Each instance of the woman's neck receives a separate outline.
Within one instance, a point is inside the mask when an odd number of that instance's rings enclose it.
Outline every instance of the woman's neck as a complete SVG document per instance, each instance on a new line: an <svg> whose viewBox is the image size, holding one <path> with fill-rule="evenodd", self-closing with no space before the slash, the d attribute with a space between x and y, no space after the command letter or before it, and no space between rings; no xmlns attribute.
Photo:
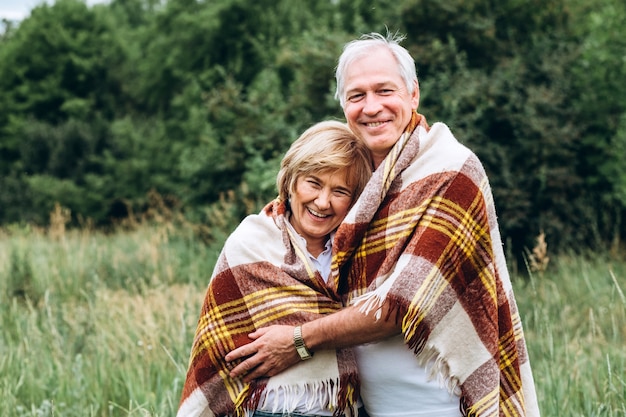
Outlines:
<svg viewBox="0 0 626 417"><path fill-rule="evenodd" d="M310 254L314 257L317 258L326 248L326 243L328 239L328 236L324 236L326 237L320 239L316 239L312 241L307 240L307 249Z"/></svg>

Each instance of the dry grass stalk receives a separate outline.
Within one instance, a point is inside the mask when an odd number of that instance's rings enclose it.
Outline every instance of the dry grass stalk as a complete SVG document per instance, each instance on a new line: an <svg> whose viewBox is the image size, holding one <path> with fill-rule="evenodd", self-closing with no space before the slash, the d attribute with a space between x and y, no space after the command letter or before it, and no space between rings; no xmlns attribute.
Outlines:
<svg viewBox="0 0 626 417"><path fill-rule="evenodd" d="M65 235L66 229L66 225L70 222L71 218L71 213L70 209L63 207L56 201L54 209L49 215L50 223L48 230L48 234L52 240L61 240Z"/></svg>
<svg viewBox="0 0 626 417"><path fill-rule="evenodd" d="M545 234L542 230L536 240L536 244L531 253L528 249L527 252L528 265L532 273L533 272L537 272L541 273L546 271L550 259L547 253L547 244L545 240Z"/></svg>

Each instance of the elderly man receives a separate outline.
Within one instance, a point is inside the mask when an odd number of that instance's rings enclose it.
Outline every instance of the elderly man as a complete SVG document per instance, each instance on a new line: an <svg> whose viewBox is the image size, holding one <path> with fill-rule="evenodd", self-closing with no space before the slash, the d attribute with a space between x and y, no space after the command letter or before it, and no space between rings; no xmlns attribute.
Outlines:
<svg viewBox="0 0 626 417"><path fill-rule="evenodd" d="M230 374L248 380L264 376L272 376L321 350L355 346L361 383L362 400L370 417L465 416L539 416L533 379L520 320L507 270L492 197L485 171L475 154L457 141L445 124L435 123L431 128L418 112L419 90L414 61L406 49L398 45L402 38L370 34L347 44L337 64L337 96L350 128L368 145L377 170L334 237L332 290L345 299L347 308L299 326L273 326L257 330L249 336L255 341L232 352L225 358L230 361L241 360Z"/></svg>

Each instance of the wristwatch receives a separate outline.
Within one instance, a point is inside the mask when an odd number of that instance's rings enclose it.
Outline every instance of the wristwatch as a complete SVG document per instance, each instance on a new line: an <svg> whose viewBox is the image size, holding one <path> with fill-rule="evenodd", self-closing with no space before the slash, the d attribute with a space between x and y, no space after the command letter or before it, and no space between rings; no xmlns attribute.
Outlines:
<svg viewBox="0 0 626 417"><path fill-rule="evenodd" d="M302 337L302 331L301 326L296 326L294 329L294 334L293 338L295 347L302 361L303 360L311 359L313 355L307 348Z"/></svg>

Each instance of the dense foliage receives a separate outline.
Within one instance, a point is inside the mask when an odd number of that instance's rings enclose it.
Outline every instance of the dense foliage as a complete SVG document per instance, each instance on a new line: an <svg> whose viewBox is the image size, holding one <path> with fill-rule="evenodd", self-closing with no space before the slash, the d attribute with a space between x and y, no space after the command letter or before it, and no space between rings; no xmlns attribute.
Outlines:
<svg viewBox="0 0 626 417"><path fill-rule="evenodd" d="M416 57L422 95L420 110L430 122L443 121L482 159L491 179L503 234L509 250L519 253L543 230L552 249L602 247L619 244L626 233L624 218L626 201L626 41L622 35L626 20L626 3L620 0L502 0L440 1L428 0L255 0L113 0L108 4L87 7L82 0L56 0L53 6L42 2L22 23L8 24L0 39L0 224L20 222L46 223L56 201L72 211L75 222L90 220L103 227L120 218L148 211L152 194L196 222L207 222L224 195L237 204L232 222L274 196L274 179L280 157L297 134L316 120L344 117L334 99L334 65L344 42L366 32L390 30L408 34L404 44Z"/></svg>

